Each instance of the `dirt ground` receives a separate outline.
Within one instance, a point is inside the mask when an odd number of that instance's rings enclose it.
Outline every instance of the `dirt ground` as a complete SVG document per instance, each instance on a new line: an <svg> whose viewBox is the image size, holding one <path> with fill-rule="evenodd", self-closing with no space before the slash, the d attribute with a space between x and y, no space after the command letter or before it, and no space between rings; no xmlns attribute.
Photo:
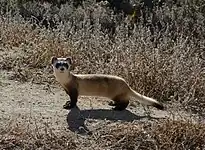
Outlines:
<svg viewBox="0 0 205 150"><path fill-rule="evenodd" d="M167 110L163 111L153 108L149 108L150 116L146 113L143 107L137 103L132 101L127 110L123 111L113 111L108 104L109 100L104 98L90 97L80 97L78 103L78 108L75 108L69 111L62 108L68 97L59 85L32 84L31 82L27 82L21 83L17 81L7 79L10 73L2 71L0 75L0 117L0 126L5 126L5 124L9 124L9 121L14 120L21 123L29 122L31 120L35 120L35 123L39 126L46 124L50 126L57 131L66 130L70 130L71 132L84 133L89 133L94 132L105 125L111 123L118 121L132 122L137 121L137 122L150 121L154 119L160 119L174 116L175 118L183 116L184 117L190 117L188 113L181 111L172 110L167 107Z"/></svg>

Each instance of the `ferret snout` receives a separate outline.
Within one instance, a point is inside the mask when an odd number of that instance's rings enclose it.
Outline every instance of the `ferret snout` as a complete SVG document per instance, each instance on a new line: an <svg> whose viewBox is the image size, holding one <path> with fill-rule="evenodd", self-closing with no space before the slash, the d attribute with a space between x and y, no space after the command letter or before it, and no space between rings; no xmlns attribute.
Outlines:
<svg viewBox="0 0 205 150"><path fill-rule="evenodd" d="M60 70L63 71L65 70L64 67L61 67Z"/></svg>

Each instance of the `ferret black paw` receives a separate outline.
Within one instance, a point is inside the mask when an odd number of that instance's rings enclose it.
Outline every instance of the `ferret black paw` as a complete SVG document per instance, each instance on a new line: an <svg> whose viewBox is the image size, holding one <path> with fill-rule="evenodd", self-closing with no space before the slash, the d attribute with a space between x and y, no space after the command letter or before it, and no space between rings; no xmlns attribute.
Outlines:
<svg viewBox="0 0 205 150"><path fill-rule="evenodd" d="M117 105L116 102L112 101L111 101L107 104L110 106L116 106Z"/></svg>
<svg viewBox="0 0 205 150"><path fill-rule="evenodd" d="M117 111L122 111L126 109L126 108L118 106L116 106L111 109Z"/></svg>
<svg viewBox="0 0 205 150"><path fill-rule="evenodd" d="M76 104L72 104L71 101L67 101L63 106L63 108L68 110L69 109L76 107Z"/></svg>

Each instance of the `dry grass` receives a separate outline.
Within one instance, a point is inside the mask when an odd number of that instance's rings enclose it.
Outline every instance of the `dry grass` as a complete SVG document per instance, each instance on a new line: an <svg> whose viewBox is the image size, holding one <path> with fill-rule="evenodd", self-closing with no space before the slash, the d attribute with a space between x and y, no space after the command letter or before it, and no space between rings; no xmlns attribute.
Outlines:
<svg viewBox="0 0 205 150"><path fill-rule="evenodd" d="M205 134L204 129L204 124L196 124L189 121L180 121L182 120L176 121L167 120L163 122L158 122L160 123L155 126L155 130L153 132L154 135L153 138L156 139L156 145L160 145L159 148L160 149L182 149L180 150L187 149L204 149L205 144L204 146L205 138L204 140Z"/></svg>
<svg viewBox="0 0 205 150"><path fill-rule="evenodd" d="M195 124L188 121L180 121L164 120L162 121L156 122L152 124L140 126L139 124L120 124L112 125L108 127L110 130L101 131L101 133L99 136L99 145L101 145L115 149L170 149L175 149L179 150L188 149L201 149L205 148L205 138L204 140L205 135L204 130L205 132L205 126L201 124ZM101 142L105 140L107 142Z"/></svg>
<svg viewBox="0 0 205 150"><path fill-rule="evenodd" d="M205 124L196 124L192 122L188 121L175 121L167 119L168 120L158 121L151 123L141 124L137 123L115 123L106 125L105 127L98 130L92 135L86 138L83 136L78 136L73 133L69 132L56 132L48 126L46 126L40 129L37 126L33 129L17 124L13 124L5 129L1 130L0 143L0 148L3 149L44 149L94 149L98 150L103 149L123 149L128 150L137 149L144 150L142 149L153 150L157 149L162 150L170 150L175 149L179 150L192 149L203 150L205 147Z"/></svg>
<svg viewBox="0 0 205 150"><path fill-rule="evenodd" d="M0 149L8 150L15 149L15 150L19 149L23 149L27 150L32 149L32 150L37 149L74 149L77 147L77 143L76 143L72 134L68 135L64 133L56 134L52 129L45 125L42 129L37 126L36 125L34 129L29 125L23 124L11 123L10 125L5 127L1 129L0 136Z"/></svg>
<svg viewBox="0 0 205 150"><path fill-rule="evenodd" d="M59 26L55 29L48 29L35 27L17 15L13 16L2 15L0 19L0 68L13 72L12 79L23 81L32 81L36 83L53 83L54 80L51 74L50 63L50 57L54 55L59 56L72 56L74 63L74 73L102 73L118 75L125 78L131 86L141 93L155 98L163 102L177 103L177 105L205 117L205 69L204 71L205 63L204 43L205 33L205 16L202 8L198 11L196 6L202 4L185 4L185 2L179 7L174 5L171 7L166 6L155 10L156 18L161 24L163 28L159 32L157 27L153 25L154 33L151 34L149 25L144 25L142 21L135 25L134 31L130 31L129 24L123 18L121 14L113 14L111 10L95 3L74 9L68 4L62 6L56 13L64 19L64 24L59 23ZM98 145L102 148L125 149L205 149L204 142L205 132L205 128L204 124L196 124L185 121L176 121L166 120L161 122L157 122L147 127L131 124L117 124L112 126L108 126L109 130L98 131L94 137L89 137ZM32 131L26 131L20 127L13 126L9 131L5 130L1 132L0 145L4 148L8 149L24 147L26 149L46 148L73 149L79 146L67 135L54 135L44 132L39 135ZM115 25L115 32L113 35L107 34L101 30L108 30ZM152 17L147 17L147 22L152 22ZM84 146L89 141L84 141Z"/></svg>
<svg viewBox="0 0 205 150"><path fill-rule="evenodd" d="M178 35L175 42L168 36L162 37L157 47L150 41L151 36L148 29L141 26L137 27L128 38L128 28L121 23L116 29L116 33L112 39L101 31L100 25L96 23L93 30L89 29L89 24L86 24L86 10L80 9L78 13L83 19L78 22L84 23L81 29L75 29L66 25L62 25L54 31L38 28L33 29L30 24L19 19L7 18L1 18L1 47L2 51L1 62L1 68L15 71L14 79L25 81L32 80L39 83L44 82L52 82L47 77L51 75L51 71L49 67L51 56L72 56L76 73L102 73L118 75L125 78L131 86L141 93L155 98L161 101L179 102L183 107L187 109L191 108L196 113L203 113L205 106L204 96L205 87L203 83L205 82L203 40L198 41L188 37L183 37L183 32ZM67 36L69 28L69 38Z"/></svg>

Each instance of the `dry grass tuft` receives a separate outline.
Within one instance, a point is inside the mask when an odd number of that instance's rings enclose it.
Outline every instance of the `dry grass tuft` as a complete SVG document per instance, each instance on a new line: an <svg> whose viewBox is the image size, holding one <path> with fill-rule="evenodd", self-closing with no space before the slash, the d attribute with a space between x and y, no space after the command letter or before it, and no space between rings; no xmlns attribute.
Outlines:
<svg viewBox="0 0 205 150"><path fill-rule="evenodd" d="M165 149L169 150L174 149L180 150L189 149L205 149L205 124L197 124L187 121L178 121L168 120L164 120L150 124L146 122L143 126L138 124L132 123L124 124L126 123L118 123L110 125L105 129L97 133L97 141L100 146L106 148L108 147L112 149L148 149L152 150L157 149Z"/></svg>
<svg viewBox="0 0 205 150"><path fill-rule="evenodd" d="M78 146L74 139L73 136L66 134L58 134L54 132L55 131L51 129L47 126L45 126L42 130L37 127L33 129L31 126L27 126L20 124L12 124L8 127L4 127L6 128L1 129L0 136L0 149L8 149L6 150L13 149L22 149L22 148L26 150L33 149L31 150L38 149L74 149Z"/></svg>
<svg viewBox="0 0 205 150"><path fill-rule="evenodd" d="M151 134L153 138L154 140L155 138L156 143L159 147L157 148L162 149L176 149L180 150L189 149L204 149L205 147L205 125L203 124L199 124L193 123L190 121L180 121L182 120L174 121L170 120L166 120L164 121L154 125L154 129L153 129Z"/></svg>
<svg viewBox="0 0 205 150"><path fill-rule="evenodd" d="M129 124L123 123L120 124L118 123L107 126L107 129L102 130L98 136L97 142L100 146L101 147L113 149L154 149L155 147L155 143L150 137L148 133L144 130L143 126L138 125L133 123L133 124L127 123Z"/></svg>

